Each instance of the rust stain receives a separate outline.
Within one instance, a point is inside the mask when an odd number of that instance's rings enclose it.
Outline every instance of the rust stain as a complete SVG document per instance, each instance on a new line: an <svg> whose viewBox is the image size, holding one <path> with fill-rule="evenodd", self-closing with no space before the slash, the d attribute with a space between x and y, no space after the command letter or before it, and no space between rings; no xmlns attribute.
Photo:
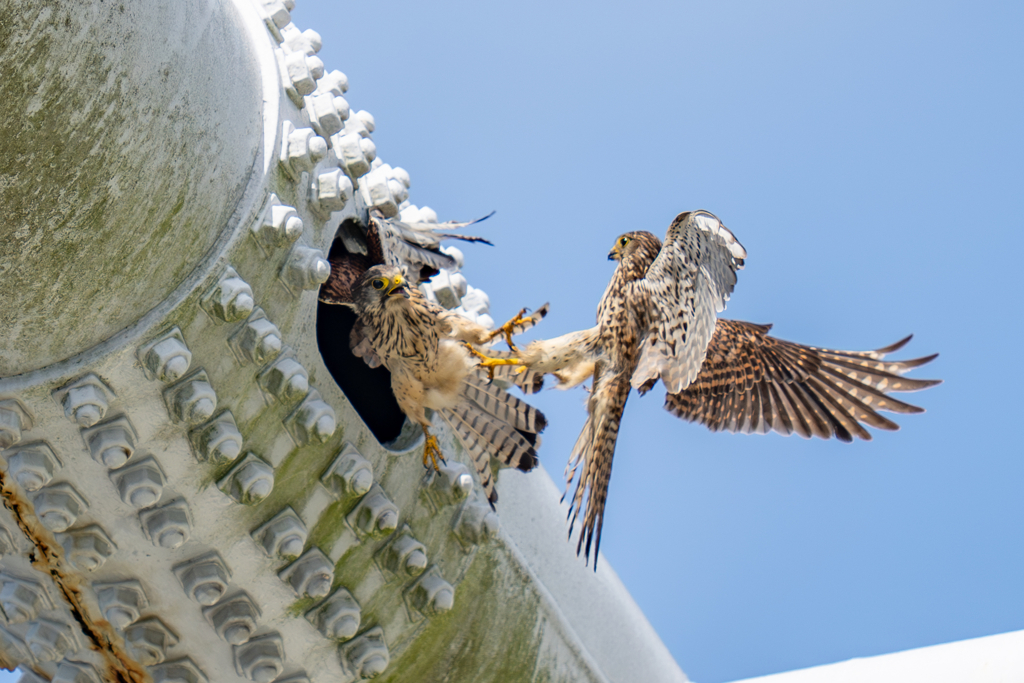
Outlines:
<svg viewBox="0 0 1024 683"><path fill-rule="evenodd" d="M98 618L94 619L88 614L82 595L82 586L88 582L69 568L65 560L63 549L51 532L40 523L34 512L34 507L8 482L4 473L0 470L0 496L5 507L10 510L21 530L36 548L28 557L36 569L49 575L61 593L70 611L86 638L90 648L102 655L107 665L105 680L115 683L151 683L152 679L144 667L125 653L122 639L106 620Z"/></svg>

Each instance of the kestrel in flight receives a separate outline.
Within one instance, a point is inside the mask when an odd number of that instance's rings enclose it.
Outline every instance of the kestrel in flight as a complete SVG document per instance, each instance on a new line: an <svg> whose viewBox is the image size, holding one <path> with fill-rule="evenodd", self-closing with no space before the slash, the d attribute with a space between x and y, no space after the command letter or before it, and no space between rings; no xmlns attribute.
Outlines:
<svg viewBox="0 0 1024 683"><path fill-rule="evenodd" d="M743 267L746 251L731 232L710 212L696 211L679 214L669 227L664 244L652 233L637 230L618 237L608 257L619 263L598 306L596 327L529 344L519 355L530 373L552 373L566 389L593 377L587 419L566 467L567 486L583 466L570 506L570 530L586 499L583 527L576 550L589 559L593 541L595 568L618 428L631 388L643 395L660 379L667 389L666 409L681 418L702 423L711 429L750 433L796 433L806 438L872 439L863 425L894 431L898 426L877 412L917 413L923 410L888 396L890 392L920 390L940 381L906 379L901 374L934 359L935 355L908 361L886 361L885 355L902 347L910 337L878 351L856 352L820 349L768 337L770 326L718 319L736 284L736 271Z"/></svg>

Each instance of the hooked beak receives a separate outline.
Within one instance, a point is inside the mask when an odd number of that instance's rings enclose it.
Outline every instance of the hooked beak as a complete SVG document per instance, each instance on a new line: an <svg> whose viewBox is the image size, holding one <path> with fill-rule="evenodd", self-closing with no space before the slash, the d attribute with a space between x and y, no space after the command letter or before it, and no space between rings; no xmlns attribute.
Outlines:
<svg viewBox="0 0 1024 683"><path fill-rule="evenodd" d="M406 299L410 299L410 295L407 287L404 281L395 284L387 291L387 295L390 296L395 294L399 294Z"/></svg>
<svg viewBox="0 0 1024 683"><path fill-rule="evenodd" d="M616 247L611 250L608 255L608 260L618 261L620 257Z"/></svg>

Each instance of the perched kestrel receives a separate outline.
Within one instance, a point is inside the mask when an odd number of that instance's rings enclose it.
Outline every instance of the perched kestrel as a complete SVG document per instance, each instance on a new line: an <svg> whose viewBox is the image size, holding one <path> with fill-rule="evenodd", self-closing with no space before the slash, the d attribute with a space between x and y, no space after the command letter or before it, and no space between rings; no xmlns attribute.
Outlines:
<svg viewBox="0 0 1024 683"><path fill-rule="evenodd" d="M383 364L390 372L393 393L403 413L422 428L426 439L423 456L424 467L443 458L435 436L431 434L427 408L437 413L457 435L472 458L486 494L492 505L497 499L489 463L490 456L526 472L537 466L537 435L546 427L545 415L487 380L486 369L519 361L488 358L472 347L488 343L499 334L509 335L527 330L541 318L547 307L525 319L520 315L494 332L429 301L417 287L411 287L398 266L380 265L369 268L351 287L352 307L359 316L349 339L352 352L373 368Z"/></svg>
<svg viewBox="0 0 1024 683"><path fill-rule="evenodd" d="M731 294L747 253L735 237L715 216L705 211L683 212L670 224L664 245L655 235L641 230L620 235L608 257L619 262L598 308L596 327L532 343L519 355L530 373L553 373L565 389L593 377L587 419L566 467L567 487L583 465L570 506L570 530L586 499L583 527L577 547L589 559L593 540L595 567L617 433L628 396L633 387L642 395L660 379L667 389L666 409L681 418L703 423L713 430L752 433L778 432L844 440L872 438L863 425L895 431L899 427L876 411L915 413L923 410L888 396L888 392L922 390L940 381L905 379L902 373L933 360L935 355L908 361L885 361L885 355L902 347L910 337L878 351L855 352L820 349L768 337L769 326L716 318Z"/></svg>

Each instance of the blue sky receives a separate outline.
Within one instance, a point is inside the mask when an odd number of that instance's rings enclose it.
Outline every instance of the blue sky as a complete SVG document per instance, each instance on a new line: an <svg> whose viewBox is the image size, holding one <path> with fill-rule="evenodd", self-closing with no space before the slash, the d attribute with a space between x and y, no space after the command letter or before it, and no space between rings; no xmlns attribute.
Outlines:
<svg viewBox="0 0 1024 683"><path fill-rule="evenodd" d="M381 159L410 171L412 202L435 208L443 221L498 213L480 227L497 247L465 247L469 283L488 291L495 319L550 299L553 311L538 333L549 336L589 326L614 264L604 259L616 235L634 228L663 233L675 213L701 207L715 212L750 252L726 316L774 324L778 337L850 350L876 348L914 332L906 357L941 352L940 358L914 376L943 378L944 385L909 397L929 412L900 418L903 429L866 443L810 442L794 437L711 434L664 412L659 394L631 398L617 451L602 549L684 670L697 682L711 683L1024 628L1024 499L1020 492L1024 466L1019 439L1021 365L1015 359L1022 330L1015 259L1022 251L1023 4L1015 3L753 3L353 2L298 0L293 21L323 34L322 60L350 78L348 101L376 116L375 140ZM551 418L540 458L559 477L584 418L583 393L547 391L535 401Z"/></svg>
<svg viewBox="0 0 1024 683"><path fill-rule="evenodd" d="M944 385L909 397L929 412L899 418L903 430L853 445L770 436L714 435L665 413L659 392L630 400L618 446L601 548L686 673L700 683L712 683L1024 628L1024 460L1016 429L1022 417L1018 257L1022 250L1024 110L1024 5L1017 3L602 2L518 3L298 0L293 21L323 34L322 60L350 76L349 104L375 115L378 154L411 174L411 201L435 208L442 221L498 213L479 227L497 246L466 246L466 274L471 284L488 291L495 319L549 300L553 311L538 333L549 336L593 325L594 311L614 265L604 258L616 235L635 228L663 233L675 213L700 207L715 212L750 252L726 316L775 325L775 335L804 343L850 349L876 348L915 332L905 358L940 351L940 359L912 376L943 378ZM546 391L534 401L550 418L540 457L551 474L559 476L584 418L584 393Z"/></svg>

